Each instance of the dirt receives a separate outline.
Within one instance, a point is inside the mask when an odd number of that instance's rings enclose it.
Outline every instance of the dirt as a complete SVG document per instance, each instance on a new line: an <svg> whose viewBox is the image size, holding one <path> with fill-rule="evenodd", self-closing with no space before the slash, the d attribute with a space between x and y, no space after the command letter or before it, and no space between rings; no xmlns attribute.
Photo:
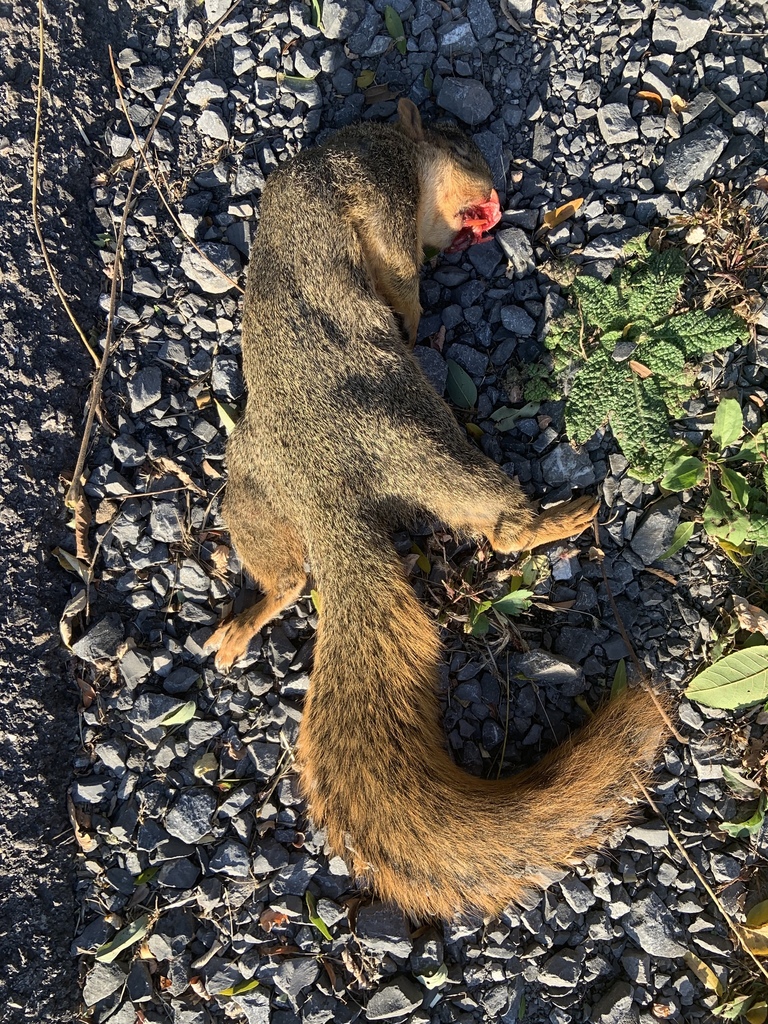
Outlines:
<svg viewBox="0 0 768 1024"><path fill-rule="evenodd" d="M0 195L6 197L0 206L0 331L0 473L3 495L0 513L0 565L5 585L0 596L2 695L0 699L0 908L0 998L5 1020L72 1021L78 1001L77 962L70 954L75 913L74 841L66 810L66 794L78 741L78 691L59 641L58 621L70 589L51 552L66 531L60 472L75 463L91 361L56 297L40 255L30 212L37 67L37 5L0 4ZM92 242L98 230L90 210L90 180L106 164L100 121L110 106L107 42L119 45L128 23L128 7L88 3L66 3L46 2L45 95L40 192L41 217L52 260L82 326L89 332L104 281Z"/></svg>

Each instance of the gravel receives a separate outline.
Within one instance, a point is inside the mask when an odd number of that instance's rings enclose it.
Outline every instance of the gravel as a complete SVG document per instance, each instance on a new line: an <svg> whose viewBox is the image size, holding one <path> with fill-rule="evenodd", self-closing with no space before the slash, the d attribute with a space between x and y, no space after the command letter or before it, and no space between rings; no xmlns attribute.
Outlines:
<svg viewBox="0 0 768 1024"><path fill-rule="evenodd" d="M50 291L28 232L30 24L15 10L6 60L10 214L1 230L13 259L2 269L13 300L5 330L8 390L5 512L10 637L4 650L8 692L2 772L12 931L3 936L3 1004L13 1019L73 1019L78 1007L73 956L84 953L84 999L97 1019L132 1024L137 1015L194 1024L230 1019L267 1022L505 1020L549 1021L650 1021L668 1006L674 1019L707 1020L712 1003L679 957L689 948L723 972L733 951L729 937L660 822L641 812L610 848L493 922L456 921L425 930L379 902L357 904L345 865L308 821L287 767L310 671L317 614L306 599L256 640L243 667L222 679L204 649L211 630L240 594L242 581L220 518L226 432L217 403L242 405L239 292L207 260L240 283L266 177L291 154L345 123L392 116L397 95L410 95L428 115L453 115L469 128L491 165L505 213L495 239L425 270L417 360L442 394L451 358L478 383L479 445L548 507L582 488L603 494L599 540L610 591L647 672L679 688L711 648L730 580L728 562L697 535L675 558L658 562L690 508L631 478L615 444L603 430L577 452L563 434L562 403L543 403L501 431L494 410L523 404L511 373L539 360L546 324L564 305L550 265L570 253L592 274L609 274L626 240L667 217L695 210L713 176L742 188L764 174L766 65L756 13L730 5L589 5L471 0L465 8L398 0L408 55L393 47L381 2L323 0L321 32L306 4L244 4L195 66L163 118L152 147L181 223L206 256L184 240L149 186L129 218L117 345L104 382L103 422L89 449L87 477L98 557L90 587L90 620L74 622L74 661L67 667L56 650L57 618L84 583L39 553L74 544L56 488L60 471L73 465L89 365ZM102 336L113 232L125 199L126 173L111 164L136 154L111 92L106 40L118 55L133 125L144 133L184 60L227 4L217 0L168 12L153 1L137 9L74 15L47 4L59 107L46 111L44 222L82 322ZM460 631L445 630L444 706L447 740L459 765L490 776L529 765L568 734L607 693L626 650L588 535L546 553L551 575L535 588L556 610L534 609L519 621L530 652L504 651L493 658ZM670 746L655 780L656 799L694 857L738 910L755 853L744 843L719 834L716 821L741 813L722 783L724 715L685 705L682 725L697 737L687 748ZM764 400L764 323L756 344L703 368L707 389ZM158 912L145 943L151 957L97 963L92 953L147 906ZM445 568L427 530L398 533L399 550L431 550L431 589L439 591ZM574 198L585 200L577 214L546 235L537 234L545 214ZM67 782L80 838L62 844ZM392 95L365 96L357 78L369 69ZM308 917L307 893L313 894L331 940ZM468 550L448 541L447 556L468 565ZM664 107L638 96L638 88L658 92ZM427 602L426 582L416 568L411 579ZM71 712L82 693L79 729ZM691 413L696 430L708 406Z"/></svg>

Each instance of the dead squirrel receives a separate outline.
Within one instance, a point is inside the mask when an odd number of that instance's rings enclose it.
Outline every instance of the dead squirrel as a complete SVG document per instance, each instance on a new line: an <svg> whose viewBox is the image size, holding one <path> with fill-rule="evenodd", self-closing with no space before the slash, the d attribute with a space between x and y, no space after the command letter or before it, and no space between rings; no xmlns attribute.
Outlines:
<svg viewBox="0 0 768 1024"><path fill-rule="evenodd" d="M261 601L218 629L210 641L222 670L234 665L259 629L296 601L306 587L305 561L309 561L322 601L313 671L298 742L298 763L311 817L326 828L330 843L379 894L415 914L448 917L462 908L496 913L533 885L547 885L553 869L600 845L626 813L625 797L637 791L633 773L654 759L665 730L650 695L638 690L610 703L586 728L526 772L499 783L473 777L456 768L446 750L435 689L440 648L436 628L416 599L389 535L395 525L425 512L463 535L487 538L502 555L580 534L597 510L589 497L537 514L516 483L472 445L446 404L436 395L404 342L393 311L399 314L412 344L419 320L418 282L423 246L463 247L498 220L498 201L487 164L471 140L451 126L423 127L415 105L402 100L399 125L366 124L344 129L320 147L303 152L268 179L248 271L242 337L248 403L228 445L229 482L223 510L238 556L265 592Z"/></svg>

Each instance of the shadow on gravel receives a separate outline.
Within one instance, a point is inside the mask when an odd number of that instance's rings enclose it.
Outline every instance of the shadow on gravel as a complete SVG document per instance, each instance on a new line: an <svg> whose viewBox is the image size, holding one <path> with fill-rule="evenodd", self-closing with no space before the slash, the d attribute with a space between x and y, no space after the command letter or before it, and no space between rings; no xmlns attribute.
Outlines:
<svg viewBox="0 0 768 1024"><path fill-rule="evenodd" d="M0 672L3 678L0 711L0 996L4 1020L70 1021L80 1002L76 963L69 952L75 928L74 842L65 804L78 739L77 694L59 639L58 622L70 585L49 552L68 535L58 475L74 464L91 364L54 293L40 256L30 210L37 68L37 5L0 4L0 195L7 197L0 205L0 382L0 474L3 500L0 515L0 570L5 584L0 597ZM93 239L100 229L91 212L91 178L111 161L103 146L103 120L112 106L107 44L121 48L130 24L129 4L72 3L46 2L45 98L41 156L40 215L53 263L85 331L90 332L104 280Z"/></svg>

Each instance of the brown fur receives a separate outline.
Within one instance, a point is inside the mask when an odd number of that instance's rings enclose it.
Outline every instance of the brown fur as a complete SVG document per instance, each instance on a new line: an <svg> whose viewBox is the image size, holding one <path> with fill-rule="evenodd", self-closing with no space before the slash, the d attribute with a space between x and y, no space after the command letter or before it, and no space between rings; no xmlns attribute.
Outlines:
<svg viewBox="0 0 768 1024"><path fill-rule="evenodd" d="M446 753L435 690L439 643L435 628L415 599L388 532L411 515L428 513L466 535L487 537L499 553L525 549L580 533L597 510L593 499L581 499L538 516L518 486L472 445L448 408L432 389L403 341L394 310L413 344L419 319L418 284L422 245L448 246L462 224L462 211L489 198L492 182L486 163L471 142L451 127L423 128L415 106L401 102L401 125L363 125L341 131L322 147L305 152L268 179L248 275L243 326L243 358L250 399L228 447L229 482L224 511L236 550L266 594L257 605L220 627L212 639L220 669L233 665L262 626L295 601L305 585L308 558L322 599L313 675L299 737L298 760L310 815L326 827L330 842L380 894L414 913L447 916L460 909L499 910L533 884L545 884L553 868L600 844L627 807L621 796L635 791L632 769L653 759L663 735L661 720L648 695L638 692L610 704L591 725L532 769L505 782L490 783L459 771Z"/></svg>

